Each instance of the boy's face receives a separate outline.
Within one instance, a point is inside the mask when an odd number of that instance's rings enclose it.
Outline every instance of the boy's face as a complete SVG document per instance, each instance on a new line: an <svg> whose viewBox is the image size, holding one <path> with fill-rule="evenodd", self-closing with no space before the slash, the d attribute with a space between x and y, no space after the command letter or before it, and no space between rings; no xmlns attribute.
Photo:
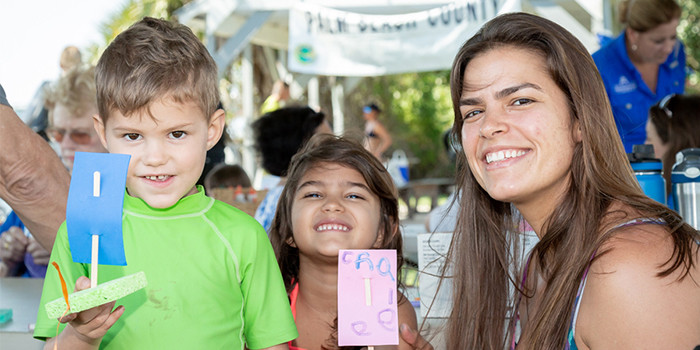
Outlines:
<svg viewBox="0 0 700 350"><path fill-rule="evenodd" d="M119 153L131 155L126 184L127 190L131 196L143 199L152 208L167 208L173 206L179 199L196 192L195 185L203 170L207 150L217 143L224 128L225 119L223 110L218 110L208 119L193 102L178 103L168 99L163 99L151 104L150 108L155 120L145 111L126 117L118 111L113 111L105 124L98 115L93 119L101 141L110 153Z"/></svg>

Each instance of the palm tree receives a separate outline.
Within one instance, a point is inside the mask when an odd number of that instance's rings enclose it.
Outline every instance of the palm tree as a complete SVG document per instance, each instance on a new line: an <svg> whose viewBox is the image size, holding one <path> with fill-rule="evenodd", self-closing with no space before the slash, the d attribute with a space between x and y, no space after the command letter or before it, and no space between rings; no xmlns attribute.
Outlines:
<svg viewBox="0 0 700 350"><path fill-rule="evenodd" d="M102 42L92 44L87 48L88 56L88 62L95 64L108 44L120 33L125 30L135 22L146 16L169 19L171 18L173 12L192 0L127 0L119 10L114 12L109 18L102 22L100 30L102 37Z"/></svg>

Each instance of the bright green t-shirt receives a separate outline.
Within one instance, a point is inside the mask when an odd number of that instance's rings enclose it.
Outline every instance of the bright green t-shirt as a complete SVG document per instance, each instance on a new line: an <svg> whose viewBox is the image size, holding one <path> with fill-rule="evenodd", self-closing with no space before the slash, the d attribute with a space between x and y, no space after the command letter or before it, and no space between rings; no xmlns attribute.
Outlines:
<svg viewBox="0 0 700 350"><path fill-rule="evenodd" d="M116 305L124 305L126 311L105 336L101 344L101 349L243 349L245 344L253 350L284 343L298 336L281 276L270 242L264 230L252 217L233 207L206 196L200 186L198 193L184 198L169 209L154 209L138 198L125 196L123 222L123 234L127 266L99 265L98 279L102 283L141 271L145 272L148 284L144 289L118 300ZM90 264L72 263L65 221L59 229L50 260L57 262L71 291L79 275L90 277ZM51 266L46 276L34 334L36 338L43 339L56 336L56 320L47 319L44 304L62 296L57 271Z"/></svg>

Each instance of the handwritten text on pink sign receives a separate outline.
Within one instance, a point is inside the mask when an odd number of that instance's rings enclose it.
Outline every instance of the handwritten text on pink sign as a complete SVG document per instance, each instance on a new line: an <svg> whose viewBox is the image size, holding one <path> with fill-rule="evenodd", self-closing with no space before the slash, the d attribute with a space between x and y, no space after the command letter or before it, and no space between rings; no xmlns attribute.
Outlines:
<svg viewBox="0 0 700 350"><path fill-rule="evenodd" d="M340 346L353 345L366 345L370 346L398 344L398 326L396 280L396 250L340 250L338 262L338 338Z"/></svg>

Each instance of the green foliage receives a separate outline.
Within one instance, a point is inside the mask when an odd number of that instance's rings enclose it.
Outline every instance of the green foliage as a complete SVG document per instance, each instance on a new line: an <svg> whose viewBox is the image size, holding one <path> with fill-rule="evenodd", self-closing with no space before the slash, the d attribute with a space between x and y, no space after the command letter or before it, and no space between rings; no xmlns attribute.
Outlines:
<svg viewBox="0 0 700 350"><path fill-rule="evenodd" d="M121 9L111 14L109 18L101 23L100 30L103 39L102 42L94 43L87 48L88 56L88 63L96 64L103 51L112 40L120 33L125 30L134 23L147 16L158 18L170 19L172 13L191 0L130 0L122 5Z"/></svg>
<svg viewBox="0 0 700 350"><path fill-rule="evenodd" d="M678 31L679 38L684 42L686 49L689 67L693 70L688 80L688 93L700 93L700 0L683 0L679 2L683 9Z"/></svg>
<svg viewBox="0 0 700 350"><path fill-rule="evenodd" d="M402 149L406 152L410 160L410 174L412 178L437 177L452 177L454 172L454 165L449 163L442 139L442 134L452 126L453 114L449 84L449 71L440 71L436 72L412 73L369 78L349 96L348 106L353 106L352 110L346 114L346 119L356 119L347 121L347 130L361 128L363 123L359 108L370 100L375 102L384 109L380 119L391 134L394 142L385 156L390 157L393 150Z"/></svg>

